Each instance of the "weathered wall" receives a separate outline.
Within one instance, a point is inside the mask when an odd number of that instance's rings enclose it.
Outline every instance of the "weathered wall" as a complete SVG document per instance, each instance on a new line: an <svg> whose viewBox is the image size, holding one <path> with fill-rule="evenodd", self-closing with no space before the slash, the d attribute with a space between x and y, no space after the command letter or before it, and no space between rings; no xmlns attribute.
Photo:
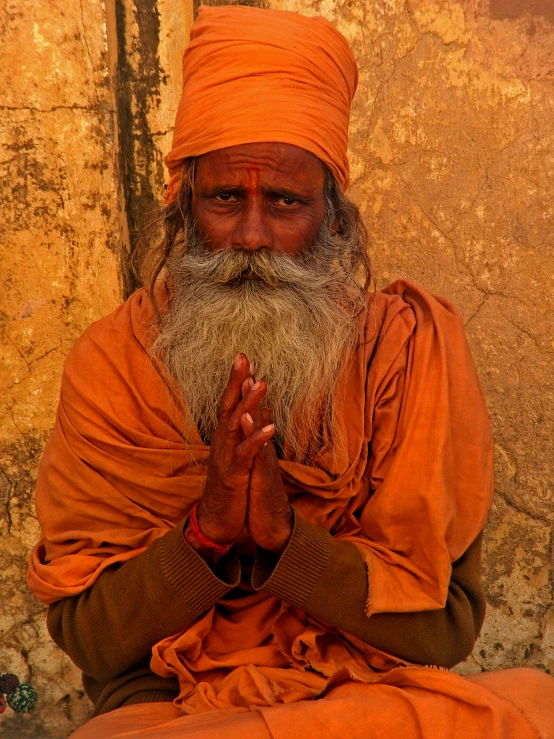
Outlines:
<svg viewBox="0 0 554 739"><path fill-rule="evenodd" d="M2 598L0 612L0 671L11 671L36 686L41 704L29 715L16 717L9 708L0 719L0 736L15 739L22 737L64 737L90 714L90 705L83 693L78 670L52 643L45 629L44 610L24 586L27 555L40 534L33 509L33 491L37 465L54 419L63 360L77 337L88 324L111 311L133 286L128 269L128 253L140 226L138 213L151 211L162 186L161 152L168 149L167 132L171 125L180 83L180 60L193 7L178 0L132 2L65 0L37 3L32 0L8 0L0 6L0 220L1 254L0 333L2 417L0 423L0 574Z"/></svg>
<svg viewBox="0 0 554 739"><path fill-rule="evenodd" d="M26 558L40 531L33 514L33 487L37 464L54 419L62 363L73 342L89 323L114 307L120 299L120 235L113 151L113 103L107 82L106 19L101 3L16 1L0 5L0 72L1 78L0 133L1 271L3 283L1 294L2 418L0 429L0 484L2 507L0 543L2 587L0 669L17 673L22 680L31 680L41 696L40 710L18 720L9 709L0 719L2 737L64 735L71 721L81 722L90 710L79 683L79 673L52 643L45 630L44 610L25 589Z"/></svg>
<svg viewBox="0 0 554 739"><path fill-rule="evenodd" d="M245 4L289 9L328 16L351 41L362 71L351 128L352 196L360 203L372 236L372 255L378 287L403 276L453 300L462 311L491 413L497 453L497 496L487 529L484 571L490 610L477 649L460 671L524 664L554 668L554 619L552 554L554 395L551 371L554 358L553 237L554 206L550 186L554 173L554 15L550 0L435 0L254 0ZM181 52L196 0L52 0L48 3L8 0L0 8L0 134L1 272L4 282L1 298L2 401L5 406L0 428L1 566L2 587L0 669L13 671L36 686L42 703L31 715L17 718L9 711L0 718L0 737L64 737L89 714L77 670L50 642L44 627L44 611L24 587L25 559L38 534L32 503L33 482L43 445L53 423L62 361L84 326L109 311L133 286L126 258L145 220L156 204L163 184L162 155L169 149L171 127L179 89Z"/></svg>

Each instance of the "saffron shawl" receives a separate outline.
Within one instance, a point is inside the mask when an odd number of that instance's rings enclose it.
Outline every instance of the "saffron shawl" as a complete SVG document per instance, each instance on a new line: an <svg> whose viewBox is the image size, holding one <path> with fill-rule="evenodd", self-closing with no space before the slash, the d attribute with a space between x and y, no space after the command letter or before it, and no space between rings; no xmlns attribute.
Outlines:
<svg viewBox="0 0 554 739"><path fill-rule="evenodd" d="M286 457L279 461L285 487L296 512L359 548L366 563L369 586L368 613L419 611L444 607L453 563L482 530L491 500L493 483L491 434L484 398L473 366L460 315L450 303L401 280L371 298L365 341L346 361L337 388L337 434L342 443L333 453L328 439L310 467ZM56 425L40 465L35 504L43 535L30 557L28 585L45 604L90 588L105 568L137 556L152 542L183 520L202 494L209 448L203 444L186 405L179 403L148 354L153 335L154 310L145 290L138 290L123 306L85 331L66 361ZM246 706L295 701L320 694L345 678L371 683L402 662L338 632L261 591L220 602L182 633L170 636L154 646L151 667L160 676L178 675L181 689L176 705L189 713L227 706L247 711Z"/></svg>

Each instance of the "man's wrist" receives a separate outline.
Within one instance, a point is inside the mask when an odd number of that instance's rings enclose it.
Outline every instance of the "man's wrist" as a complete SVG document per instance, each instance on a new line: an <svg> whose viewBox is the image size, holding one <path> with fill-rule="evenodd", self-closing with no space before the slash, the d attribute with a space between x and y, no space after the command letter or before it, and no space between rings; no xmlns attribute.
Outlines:
<svg viewBox="0 0 554 739"><path fill-rule="evenodd" d="M289 513L289 524L287 528L283 529L283 531L274 538L274 542L269 546L262 547L266 550L279 557L285 550L292 536L294 528L294 514L291 506Z"/></svg>
<svg viewBox="0 0 554 739"><path fill-rule="evenodd" d="M228 552L232 545L232 542L226 543L220 543L206 536L200 528L197 518L197 510L198 504L195 504L190 512L187 526L191 531L197 541L203 546L213 550L218 554L222 556Z"/></svg>
<svg viewBox="0 0 554 739"><path fill-rule="evenodd" d="M215 550L208 547L202 544L195 535L190 525L190 521L187 521L183 531L183 533L185 540L208 565L212 568L216 566L221 559L222 555L218 554Z"/></svg>

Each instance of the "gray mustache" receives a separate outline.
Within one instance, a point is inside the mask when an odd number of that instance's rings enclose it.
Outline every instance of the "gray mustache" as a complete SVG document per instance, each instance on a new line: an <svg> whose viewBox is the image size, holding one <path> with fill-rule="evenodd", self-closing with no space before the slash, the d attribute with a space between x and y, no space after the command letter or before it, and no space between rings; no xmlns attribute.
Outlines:
<svg viewBox="0 0 554 739"><path fill-rule="evenodd" d="M216 284L225 284L241 281L246 275L255 276L272 288L282 284L298 284L315 288L325 285L329 279L330 258L321 254L316 257L292 257L283 254L260 250L255 252L240 250L213 252L193 250L182 255L179 270L183 276L206 280Z"/></svg>

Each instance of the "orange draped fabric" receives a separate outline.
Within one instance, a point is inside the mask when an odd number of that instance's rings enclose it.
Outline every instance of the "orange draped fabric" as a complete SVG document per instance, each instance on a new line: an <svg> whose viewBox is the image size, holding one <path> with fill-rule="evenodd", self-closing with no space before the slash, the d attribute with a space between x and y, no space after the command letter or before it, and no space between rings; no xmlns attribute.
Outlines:
<svg viewBox="0 0 554 739"><path fill-rule="evenodd" d="M349 174L347 147L350 108L358 80L357 64L344 37L323 17L310 18L288 11L266 10L244 7L207 7L201 6L183 60L183 91L176 117L172 148L165 160L171 177L164 197L168 203L176 198L183 162L187 158L234 145L258 142L276 142L294 144L314 154L328 166L342 190L348 188Z"/></svg>
<svg viewBox="0 0 554 739"><path fill-rule="evenodd" d="M458 312L452 305L406 282L398 282L373 298L366 328L366 342L347 361L337 389L338 407L337 428L344 445L334 457L327 442L310 467L286 458L280 462L285 487L296 510L308 520L357 545L367 563L370 597L366 613L415 611L442 607L446 600L452 562L462 554L483 527L492 495L492 459L490 430L483 396L474 370ZM201 495L209 449L203 444L186 404L183 408L149 358L154 312L146 291L140 290L110 316L92 325L78 341L66 363L56 426L41 463L35 503L44 536L32 553L28 574L29 587L47 604L90 587L105 568L139 555L148 545L182 520ZM456 715L473 729L466 737L534 737L529 725L511 705L448 671L410 666L334 629L262 592L222 600L183 632L165 639L153 647L151 667L159 676L178 676L181 691L174 705L193 720L190 736L209 737L213 721L229 719L228 736L289 736L284 728L291 720L307 738L338 709L345 727L350 713L380 729L373 736L394 736L385 727L405 725L407 738L432 737L433 715L448 728ZM144 715L145 705L124 708L130 718ZM201 714L215 712L219 718L202 719ZM357 736L348 730L328 736ZM168 732L143 736L173 736ZM254 709L257 717L243 718Z"/></svg>
<svg viewBox="0 0 554 739"><path fill-rule="evenodd" d="M538 670L518 668L496 673L485 673L463 678L441 670L410 668L391 672L378 684L346 683L330 689L322 700L301 702L240 712L229 708L185 717L173 705L154 703L128 706L93 719L71 735L70 739L210 739L221 737L228 739L297 739L419 739L552 739L554 735L554 712L552 706L554 679Z"/></svg>
<svg viewBox="0 0 554 739"><path fill-rule="evenodd" d="M358 545L366 560L371 584L368 613L417 611L444 607L453 561L459 558L483 527L493 493L492 444L487 411L458 312L452 305L407 282L398 282L373 298L366 327L366 341L346 363L337 387L336 434L342 443L333 451L326 442L310 467L286 458L280 462L285 486L295 509L308 520ZM140 289L114 313L92 325L79 339L66 362L55 429L43 457L36 490L36 509L45 536L30 558L29 585L46 604L90 587L104 568L138 555L148 544L184 518L201 495L209 448L203 444L186 404L183 409L148 356L154 312L146 291Z"/></svg>

